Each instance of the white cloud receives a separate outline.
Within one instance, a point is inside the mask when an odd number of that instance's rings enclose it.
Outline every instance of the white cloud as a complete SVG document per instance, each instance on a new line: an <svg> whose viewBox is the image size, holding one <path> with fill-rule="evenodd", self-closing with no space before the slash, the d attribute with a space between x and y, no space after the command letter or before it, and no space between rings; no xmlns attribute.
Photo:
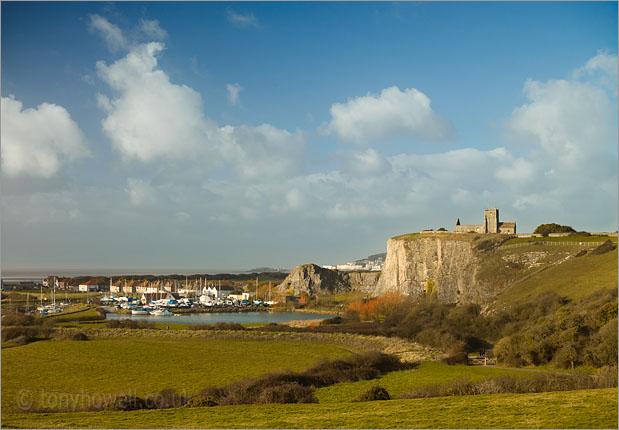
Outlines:
<svg viewBox="0 0 619 430"><path fill-rule="evenodd" d="M259 23L257 18L255 17L253 13L248 13L244 14L242 13L238 13L231 9L226 9L226 15L230 23L238 27L259 27Z"/></svg>
<svg viewBox="0 0 619 430"><path fill-rule="evenodd" d="M98 104L108 113L102 124L104 133L125 159L136 159L146 162L162 157L179 158L194 154L204 146L215 126L209 126L203 115L201 96L190 87L171 83L168 76L161 70L157 69L157 60L156 55L164 49L164 44L153 42L134 47L128 55L109 66L102 62L97 62L97 70L100 77L119 95L111 100L102 95L98 95Z"/></svg>
<svg viewBox="0 0 619 430"><path fill-rule="evenodd" d="M583 80L588 81L604 89L609 92L611 96L618 97L618 66L619 60L616 54L612 55L605 51L598 51L597 55L589 59L585 65L575 71L574 75L577 80Z"/></svg>
<svg viewBox="0 0 619 430"><path fill-rule="evenodd" d="M368 148L362 151L354 151L350 156L347 168L348 173L360 175L372 175L374 176L383 174L392 168L385 158L377 151L371 148Z"/></svg>
<svg viewBox="0 0 619 430"><path fill-rule="evenodd" d="M523 158L516 159L512 165L501 166L497 168L495 174L496 178L508 184L522 184L531 181L535 175L535 167L531 162Z"/></svg>
<svg viewBox="0 0 619 430"><path fill-rule="evenodd" d="M119 27L109 22L107 19L96 14L92 14L90 17L90 24L89 29L90 31L99 33L103 38L112 52L115 52L126 48L128 44L122 31Z"/></svg>
<svg viewBox="0 0 619 430"><path fill-rule="evenodd" d="M588 60L587 62L580 70L591 74L600 71L611 76L618 76L618 59L617 55L611 55L604 51L599 51L597 55Z"/></svg>
<svg viewBox="0 0 619 430"><path fill-rule="evenodd" d="M539 144L547 155L557 159L561 167L569 169L577 169L595 159L597 160L608 155L613 133L612 126L612 106L605 92L599 88L589 84L563 80L552 80L544 83L528 79L524 87L529 103L515 108L509 121L508 136L515 141Z"/></svg>
<svg viewBox="0 0 619 430"><path fill-rule="evenodd" d="M141 19L138 29L142 33L146 36L152 39L157 40L161 40L165 39L168 35L167 31L161 28L158 20L149 20Z"/></svg>
<svg viewBox="0 0 619 430"><path fill-rule="evenodd" d="M1 137L2 172L10 177L25 175L34 177L49 178L57 174L64 164L85 156L89 154L82 131L72 119L66 109L55 104L43 103L35 108L23 109L23 104L12 96L6 98L2 96L1 111L2 120Z"/></svg>
<svg viewBox="0 0 619 430"><path fill-rule="evenodd" d="M228 100L230 104L234 105L238 104L239 100L239 94L242 89L243 89L240 84L236 83L232 84L229 83L225 85L228 92Z"/></svg>
<svg viewBox="0 0 619 430"><path fill-rule="evenodd" d="M146 181L136 178L128 178L125 190L132 205L136 206L151 205L157 202L157 196L155 190L150 181Z"/></svg>
<svg viewBox="0 0 619 430"><path fill-rule="evenodd" d="M402 92L396 85L382 90L379 96L369 94L365 96L352 99L345 103L337 103L332 105L330 109L332 120L325 129L325 133L334 133L342 140L354 143L366 143L396 137L410 137L432 142L448 140L453 134L453 127L449 121L438 116L432 109L430 105L430 100L426 95L415 89L406 89Z"/></svg>
<svg viewBox="0 0 619 430"><path fill-rule="evenodd" d="M224 158L234 164L238 177L245 181L263 181L268 178L275 178L282 179L302 174L304 169L301 163L304 144L303 135L299 132L293 134L285 130L279 129L269 124L264 124L255 127L243 125L235 127L227 126L221 128L221 147Z"/></svg>

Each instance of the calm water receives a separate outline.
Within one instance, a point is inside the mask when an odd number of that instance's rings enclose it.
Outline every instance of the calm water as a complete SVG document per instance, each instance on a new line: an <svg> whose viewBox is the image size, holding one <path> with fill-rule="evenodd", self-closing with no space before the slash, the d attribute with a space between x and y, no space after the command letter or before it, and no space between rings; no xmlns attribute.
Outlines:
<svg viewBox="0 0 619 430"><path fill-rule="evenodd" d="M152 322L194 324L214 324L219 322L238 323L275 323L286 322L294 320L309 320L335 317L337 315L296 312L241 312L237 313L201 313L183 314L179 316L134 315L110 313L106 314L106 318L110 320L115 319L122 319L143 320Z"/></svg>

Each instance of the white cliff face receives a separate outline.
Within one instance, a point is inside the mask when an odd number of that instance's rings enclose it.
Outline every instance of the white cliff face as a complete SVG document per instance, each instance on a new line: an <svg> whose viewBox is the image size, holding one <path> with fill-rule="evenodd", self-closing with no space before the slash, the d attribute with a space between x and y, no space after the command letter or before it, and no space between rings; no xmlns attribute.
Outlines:
<svg viewBox="0 0 619 430"><path fill-rule="evenodd" d="M376 295L392 292L396 292L415 298L428 294L434 294L440 301L448 303L484 303L492 293L492 287L477 284L476 277L478 262L473 246L469 241L430 237L424 238L416 237L411 239L401 238L392 238L387 241L387 255L384 267L376 288Z"/></svg>

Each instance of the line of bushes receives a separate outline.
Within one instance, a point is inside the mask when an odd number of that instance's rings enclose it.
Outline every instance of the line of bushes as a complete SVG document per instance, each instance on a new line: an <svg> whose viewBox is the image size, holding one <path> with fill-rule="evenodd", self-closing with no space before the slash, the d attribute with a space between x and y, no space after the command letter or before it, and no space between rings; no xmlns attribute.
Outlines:
<svg viewBox="0 0 619 430"><path fill-rule="evenodd" d="M597 376L588 375L580 373L568 374L562 374L546 372L536 372L526 376L518 375L505 375L474 382L466 378L459 378L443 384L428 384L403 395L401 398L421 398L451 396L509 393L534 393L556 391L565 391L604 388L617 387L617 366L613 367L605 367L600 370Z"/></svg>
<svg viewBox="0 0 619 430"><path fill-rule="evenodd" d="M108 402L102 408L106 410L129 410L180 407L196 407L253 404L288 403L315 403L314 389L342 382L352 382L371 379L388 372L412 368L411 364L402 363L397 356L374 352L329 361L323 360L310 369L298 372L289 370L265 374L256 378L249 378L221 387L210 386L191 396L182 396L172 389L167 389L145 399L132 395L121 395Z"/></svg>
<svg viewBox="0 0 619 430"><path fill-rule="evenodd" d="M141 321L126 319L122 319L118 320L110 320L106 323L106 327L110 328L133 329L152 329L156 326L151 322L145 321Z"/></svg>
<svg viewBox="0 0 619 430"><path fill-rule="evenodd" d="M190 330L245 330L246 328L242 325L238 323L219 322L215 324L197 324L193 325L191 324L186 327Z"/></svg>
<svg viewBox="0 0 619 430"><path fill-rule="evenodd" d="M35 340L49 338L55 333L52 321L37 316L21 314L10 314L2 316L2 335L1 337L3 342L12 342L21 345L23 345Z"/></svg>

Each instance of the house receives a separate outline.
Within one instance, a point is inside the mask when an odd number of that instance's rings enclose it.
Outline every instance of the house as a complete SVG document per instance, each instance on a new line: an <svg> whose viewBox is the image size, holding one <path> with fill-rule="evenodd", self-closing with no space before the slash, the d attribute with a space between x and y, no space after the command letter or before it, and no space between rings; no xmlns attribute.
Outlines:
<svg viewBox="0 0 619 430"><path fill-rule="evenodd" d="M208 287L203 287L201 292L203 296L204 295L219 299L223 299L229 295L234 289L230 286L212 286Z"/></svg>
<svg viewBox="0 0 619 430"><path fill-rule="evenodd" d="M101 291L105 288L101 285L97 284L97 282L91 280L78 286L78 290L81 292L90 292Z"/></svg>

